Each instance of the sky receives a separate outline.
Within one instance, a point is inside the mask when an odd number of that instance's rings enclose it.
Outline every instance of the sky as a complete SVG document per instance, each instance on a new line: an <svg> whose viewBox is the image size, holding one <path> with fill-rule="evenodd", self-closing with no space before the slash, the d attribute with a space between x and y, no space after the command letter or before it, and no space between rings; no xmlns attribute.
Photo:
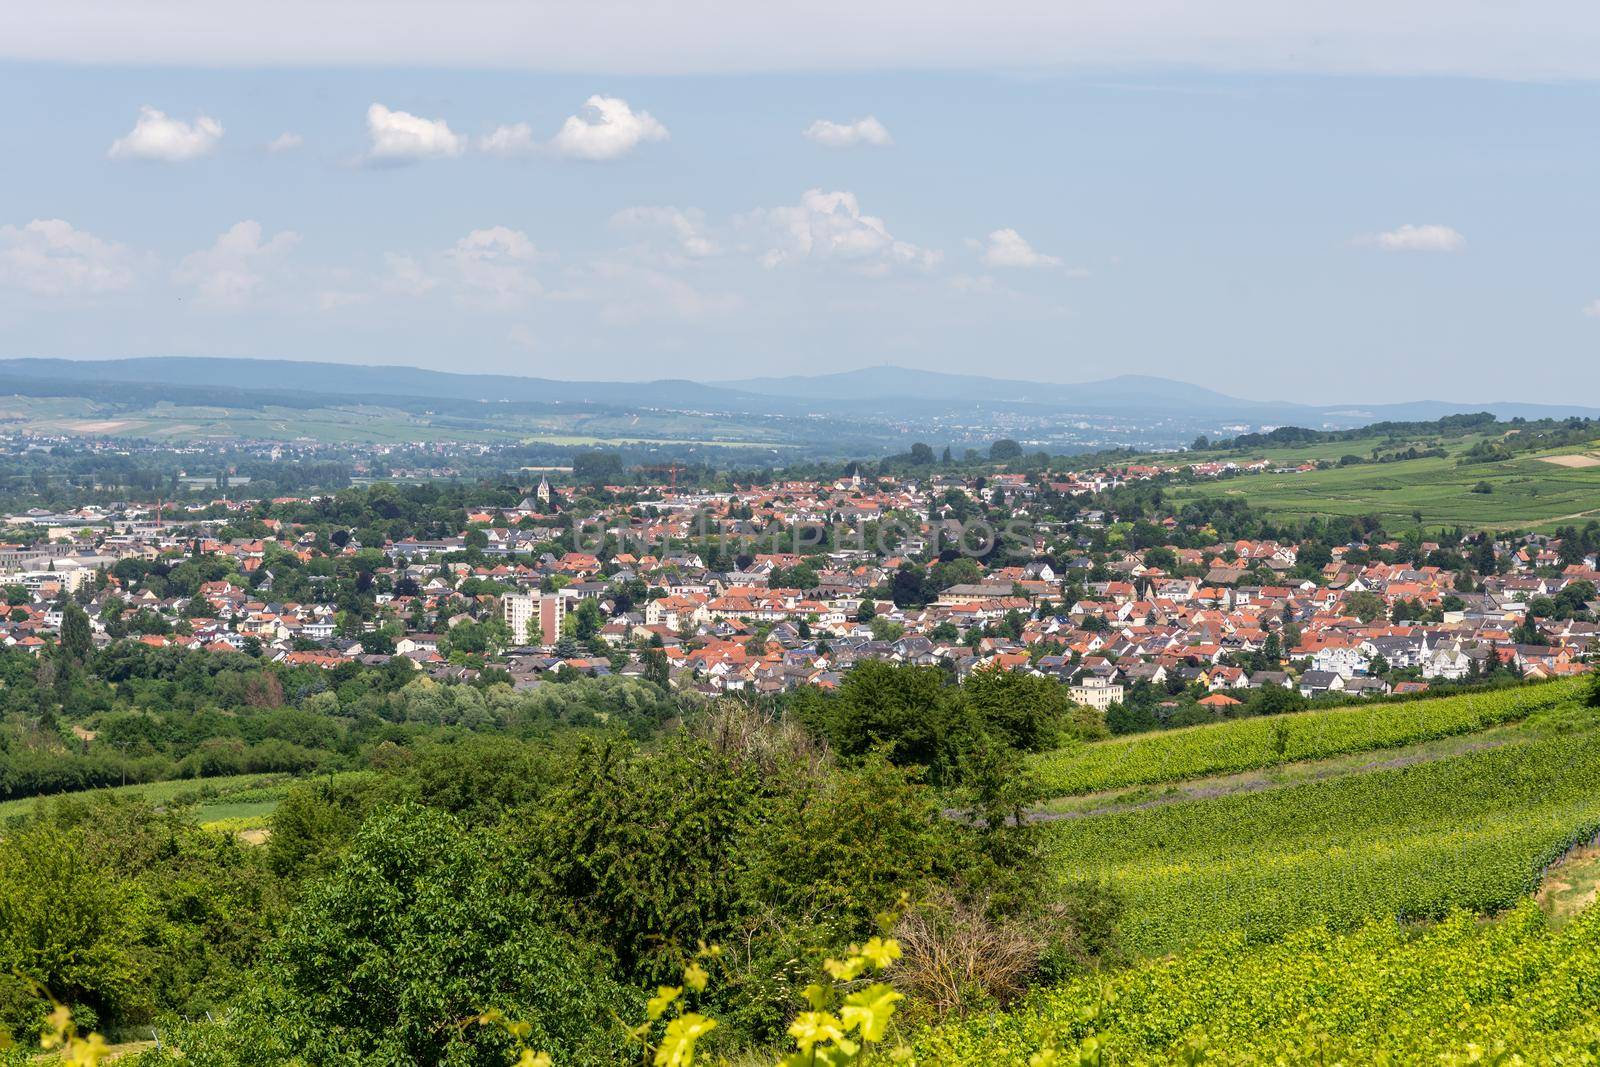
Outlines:
<svg viewBox="0 0 1600 1067"><path fill-rule="evenodd" d="M1509 399L1600 405L1600 279L1593 203L1600 173L1600 11L1574 4L1256 2L985 3L820 0L790 13L730 2L432 3L55 0L0 9L0 356L193 355L332 360L581 379L697 378L819 373L883 364L1070 383L1137 371L1193 381L1241 397L1322 402Z"/></svg>

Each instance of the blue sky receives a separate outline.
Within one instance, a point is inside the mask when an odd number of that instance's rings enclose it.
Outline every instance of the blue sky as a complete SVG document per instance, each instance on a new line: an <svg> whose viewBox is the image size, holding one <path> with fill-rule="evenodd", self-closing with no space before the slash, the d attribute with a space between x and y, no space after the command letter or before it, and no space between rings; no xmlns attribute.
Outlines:
<svg viewBox="0 0 1600 1067"><path fill-rule="evenodd" d="M1430 53L1422 71L1394 62L1294 62L1198 55L1048 64L861 56L807 70L804 53L746 69L712 55L663 73L635 58L598 73L570 73L536 57L521 70L456 55L332 56L185 53L181 43L113 63L91 39L76 56L41 27L0 53L5 153L0 154L0 348L6 356L228 355L393 363L574 378L729 377L838 370L883 363L1071 382L1133 371L1180 377L1245 397L1340 400L1520 398L1600 404L1600 283L1592 205L1600 169L1600 88L1583 69L1551 79L1499 68L1495 52ZM1374 36L1370 56L1390 55L1392 42Z"/></svg>

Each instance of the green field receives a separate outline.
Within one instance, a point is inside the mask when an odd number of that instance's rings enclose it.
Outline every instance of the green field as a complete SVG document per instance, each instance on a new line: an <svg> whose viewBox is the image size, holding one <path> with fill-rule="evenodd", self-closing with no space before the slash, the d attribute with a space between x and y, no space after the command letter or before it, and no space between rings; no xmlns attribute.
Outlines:
<svg viewBox="0 0 1600 1067"><path fill-rule="evenodd" d="M1131 739L1125 763L1141 771L1084 780L1084 788L1118 780L1146 783L1091 808L1061 809L1045 815L1053 865L1063 877L1101 879L1116 889L1128 904L1121 935L1135 956L1180 951L1224 931L1272 939L1327 919L1340 926L1372 917L1434 918L1457 906L1488 912L1510 906L1536 889L1540 870L1567 848L1600 832L1600 720L1571 689L1565 702L1535 712L1523 724L1499 725L1509 714L1486 703L1475 708L1458 697L1428 721L1418 744L1378 750L1365 762L1335 759L1320 778L1316 760L1295 766L1308 772L1279 781L1192 777L1206 753L1255 753L1263 720L1241 720L1178 735L1153 734ZM1489 730L1443 744L1433 727L1467 719L1479 714ZM1359 738L1366 728L1343 722L1329 736ZM1547 687L1519 692L1543 697L1563 690ZM1361 711L1415 712L1401 705ZM1517 692L1485 695L1481 702L1517 696ZM1150 769L1167 764L1166 778ZM1151 790L1165 780L1169 793Z"/></svg>
<svg viewBox="0 0 1600 1067"><path fill-rule="evenodd" d="M1047 1049L1058 1055L1051 1064L1321 1064L1594 1064L1600 1036L1593 991L1600 986L1600 911L1594 911L1554 933L1536 909L1526 903L1499 921L1487 924L1468 912L1421 931L1379 919L1351 932L1316 926L1276 944L1260 945L1241 937L1223 938L1193 952L1108 975L1096 974L1037 994L1008 1014L980 1013L921 1035L917 1059L936 1064L1023 1064Z"/></svg>
<svg viewBox="0 0 1600 1067"><path fill-rule="evenodd" d="M153 806L173 805L194 806L194 819L202 823L225 819L269 816L292 780L285 774L250 774L204 779L182 779L52 796L24 798L0 802L0 824L10 818L27 814L38 804L65 798L88 798L97 796L139 798Z"/></svg>
<svg viewBox="0 0 1600 1067"><path fill-rule="evenodd" d="M1522 720L1533 713L1577 698L1581 687L1579 682L1568 681L1388 704L1377 704L1247 719L1111 739L1042 754L1034 760L1043 787L1052 794L1065 796L1253 770L1290 762L1323 759L1341 754L1370 751L1481 731L1495 725Z"/></svg>
<svg viewBox="0 0 1600 1067"><path fill-rule="evenodd" d="M1600 466L1576 468L1559 466L1536 454L1496 463L1458 465L1454 455L1473 441L1452 442L1452 457L1356 465L1292 474L1265 472L1171 488L1167 498L1174 503L1218 495L1244 498L1250 505L1280 517L1377 515L1393 529L1411 525L1419 512L1426 527L1539 528L1600 517ZM1319 449L1360 454L1357 442L1342 442ZM1487 494L1472 491L1481 481L1491 488ZM1563 455L1587 450L1563 449Z"/></svg>
<svg viewBox="0 0 1600 1067"><path fill-rule="evenodd" d="M1586 705L1582 688L1562 683L1399 705L1341 709L1122 738L1049 755L1057 788L1106 791L1061 799L1043 811L1053 864L1062 878L1101 880L1124 901L1117 932L1130 963L1036 990L1007 1011L980 1011L921 1033L917 1058L935 1064L1159 1064L1600 1063L1600 909L1593 904L1600 881L1600 712ZM1277 722L1290 722L1299 763L1283 764L1267 742ZM1371 741L1421 738L1361 753Z"/></svg>
<svg viewBox="0 0 1600 1067"><path fill-rule="evenodd" d="M393 444L421 441L541 443L564 446L679 445L751 448L795 448L801 442L768 419L664 411L633 413L575 411L561 414L502 413L492 404L482 405L482 415L437 414L381 405L340 404L317 408L196 406L161 403L133 409L83 398L11 396L0 398L0 426L29 432L150 439L173 442L226 438Z"/></svg>

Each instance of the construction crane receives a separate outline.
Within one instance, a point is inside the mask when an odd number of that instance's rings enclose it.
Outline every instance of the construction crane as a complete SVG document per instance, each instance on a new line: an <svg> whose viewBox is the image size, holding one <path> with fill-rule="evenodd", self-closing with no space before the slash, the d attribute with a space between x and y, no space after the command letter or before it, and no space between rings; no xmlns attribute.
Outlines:
<svg viewBox="0 0 1600 1067"><path fill-rule="evenodd" d="M667 475L669 479L669 492L675 496L676 490L676 479L679 472L688 470L675 462L668 465L646 465L636 468L641 475Z"/></svg>

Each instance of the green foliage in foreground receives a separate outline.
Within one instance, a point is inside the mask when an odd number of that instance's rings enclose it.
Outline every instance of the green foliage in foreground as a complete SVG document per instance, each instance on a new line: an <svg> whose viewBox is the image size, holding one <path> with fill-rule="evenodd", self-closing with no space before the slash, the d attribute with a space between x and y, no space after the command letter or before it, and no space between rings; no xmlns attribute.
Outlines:
<svg viewBox="0 0 1600 1067"><path fill-rule="evenodd" d="M609 1061L614 1018L630 1014L629 999L612 979L606 954L559 929L554 913L520 890L508 866L495 860L498 847L489 834L469 831L445 813L405 806L368 821L356 838L352 853L333 876L314 884L271 949L260 990L240 1002L228 1026L184 1028L173 1039L192 1064L269 1064L296 1061L357 1064L489 1064L510 1062L509 1043L498 1031L464 1024L489 1008L505 1009L529 1024L528 1041L570 1065Z"/></svg>
<svg viewBox="0 0 1600 1067"><path fill-rule="evenodd" d="M1526 903L1495 924L1461 912L1421 932L1380 920L1342 934L1320 926L1267 946L1252 945L1237 934L1176 958L1155 961L1099 981L1082 979L1037 995L1009 1015L981 1017L932 1031L919 1043L920 1062L942 1064L1022 1063L1043 1048L1057 1051L1055 1062L1118 1065L1188 1062L1202 1049L1205 1064L1337 1064L1504 1063L1496 1054L1519 1054L1523 1064L1593 1064L1600 1047L1600 911L1592 910L1559 933L1551 933L1538 909Z"/></svg>
<svg viewBox="0 0 1600 1067"><path fill-rule="evenodd" d="M1535 887L1540 870L1567 847L1600 831L1600 738L1574 732L1403 768L1272 790L1063 821L1050 827L1054 860L1061 873L1104 877L1127 898L1122 940L1137 955L1181 950L1216 932L1239 931L1252 936L1279 936L1327 919L1344 924L1372 916L1437 917L1458 906L1489 912L1510 906Z"/></svg>
<svg viewBox="0 0 1600 1067"><path fill-rule="evenodd" d="M1073 795L1259 769L1284 763L1380 749L1471 733L1499 724L1523 720L1529 715L1571 700L1577 690L1575 683L1561 682L1448 697L1236 720L1160 733L1132 735L1059 750L1040 756L1036 763L1043 790L1050 795Z"/></svg>

